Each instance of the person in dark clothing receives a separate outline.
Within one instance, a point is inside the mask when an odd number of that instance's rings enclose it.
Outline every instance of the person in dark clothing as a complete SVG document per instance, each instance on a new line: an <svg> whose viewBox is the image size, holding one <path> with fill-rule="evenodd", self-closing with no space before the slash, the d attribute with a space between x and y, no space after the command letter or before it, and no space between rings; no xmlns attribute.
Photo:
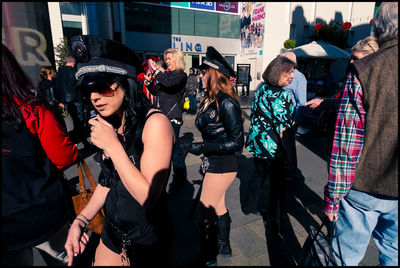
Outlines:
<svg viewBox="0 0 400 268"><path fill-rule="evenodd" d="M48 104L42 94L24 72L14 56L6 46L2 43L2 126L1 130L2 142L1 197L1 253L0 262L2 266L33 266L33 248L37 248L48 266L59 265L67 265L68 257L63 245L68 233L68 225L73 214L73 208L71 200L63 185L63 177L62 170L74 164L78 158L78 150L49 109Z"/></svg>
<svg viewBox="0 0 400 268"><path fill-rule="evenodd" d="M59 67L58 71L56 75L56 97L60 102L62 107L66 109L70 115L72 119L74 127L71 136L77 144L80 140L84 145L86 149L91 147L85 137L83 119L84 121L83 110L83 106L82 99L79 93L75 88L76 80L76 72L75 67L76 61L71 55L67 54L64 58L66 65Z"/></svg>
<svg viewBox="0 0 400 268"><path fill-rule="evenodd" d="M189 73L189 77L188 75L185 93L188 96L189 100L189 107L190 107L188 112L192 114L196 114L197 110L197 106L196 97L198 89L199 84L198 77L195 73L195 72L194 68L190 68Z"/></svg>
<svg viewBox="0 0 400 268"><path fill-rule="evenodd" d="M170 165L174 140L174 132L169 120L163 113L153 107L141 89L137 87L136 71L140 72L141 62L137 55L127 47L119 42L95 36L74 36L70 50L78 62L78 77L77 88L91 103L98 112L96 119L90 119L91 130L90 139L101 150L94 157L101 167L98 184L92 197L87 205L72 223L65 246L67 250L71 266L73 254L81 254L88 240L84 235L83 228L99 211L104 206L104 224L99 245L96 250L94 265L125 265L158 267L171 265L173 254L173 230L168 214L166 187L170 172Z"/></svg>
<svg viewBox="0 0 400 268"><path fill-rule="evenodd" d="M201 133L203 141L192 143L188 151L196 155L204 154L203 167L208 163L208 168L205 172L200 199L199 212L201 237L202 235L201 260L206 266L216 265L218 252L222 257L230 257L232 253L229 236L230 232L231 218L225 204L225 192L236 177L238 166L235 153L242 150L244 143L244 132L243 127L244 115L240 107L239 99L229 78L235 75L233 70L224 57L213 47L209 45L203 64L199 67L202 71L203 87L207 89L206 96L202 99L195 123Z"/></svg>
<svg viewBox="0 0 400 268"><path fill-rule="evenodd" d="M38 87L39 89L43 94L46 100L50 107L50 109L63 127L63 129L66 133L67 130L65 122L61 112L60 107L62 106L59 101L55 98L55 79L56 73L53 67L51 66L43 66L39 74L39 82Z"/></svg>
<svg viewBox="0 0 400 268"><path fill-rule="evenodd" d="M262 76L264 83L257 91L252 106L251 111L249 132L246 147L249 151L254 156L255 170L251 180L246 200L245 214L263 212L264 208L260 206L260 199L263 203L265 197L260 198L261 186L269 175L270 191L269 214L272 230L274 235L278 235L281 229L284 211L285 171L285 166L288 151L286 147L290 128L292 127L295 113L295 105L289 93L282 88L289 85L294 76L294 72L296 64L286 57L278 56L266 68Z"/></svg>
<svg viewBox="0 0 400 268"><path fill-rule="evenodd" d="M160 110L168 117L174 129L176 141L174 148L172 159L173 167L173 186L181 186L186 182L187 172L184 158L181 152L179 141L179 135L180 129L183 123L182 117L183 107L183 97L187 80L187 75L183 70L186 68L182 51L171 48L164 51L164 58L166 65L167 63L168 70L156 65L154 61L150 61L151 66L154 71L151 75L146 75L145 78L146 79L145 84L148 88L151 94L157 96ZM153 76L155 79L155 83L151 83Z"/></svg>

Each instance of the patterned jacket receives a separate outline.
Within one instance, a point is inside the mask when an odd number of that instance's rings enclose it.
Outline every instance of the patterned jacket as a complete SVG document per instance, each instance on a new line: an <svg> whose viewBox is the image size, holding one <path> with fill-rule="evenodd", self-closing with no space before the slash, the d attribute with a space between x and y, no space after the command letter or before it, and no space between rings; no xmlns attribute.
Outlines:
<svg viewBox="0 0 400 268"><path fill-rule="evenodd" d="M256 93L252 104L251 115L250 117L251 121L246 147L255 157L266 159L274 158L281 155L281 149L279 148L279 136L285 128L291 128L295 113L295 105L289 93L285 91L282 87L274 87L266 83L264 83Z"/></svg>

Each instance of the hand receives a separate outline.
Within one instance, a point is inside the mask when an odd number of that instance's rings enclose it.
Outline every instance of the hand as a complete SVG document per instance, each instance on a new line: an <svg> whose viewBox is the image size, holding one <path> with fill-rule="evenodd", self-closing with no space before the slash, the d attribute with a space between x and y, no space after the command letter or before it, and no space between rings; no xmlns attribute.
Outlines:
<svg viewBox="0 0 400 268"><path fill-rule="evenodd" d="M306 105L307 106L308 106L312 109L314 109L318 107L324 100L321 98L316 98L314 99L313 99L307 102Z"/></svg>
<svg viewBox="0 0 400 268"><path fill-rule="evenodd" d="M59 103L59 107L64 108L64 104L63 103Z"/></svg>
<svg viewBox="0 0 400 268"><path fill-rule="evenodd" d="M195 155L199 155L203 153L204 143L202 142L195 142L193 143L192 143L188 151L193 154Z"/></svg>
<svg viewBox="0 0 400 268"><path fill-rule="evenodd" d="M152 76L151 72L147 72L144 76L144 79L148 81L150 81L152 77Z"/></svg>
<svg viewBox="0 0 400 268"><path fill-rule="evenodd" d="M149 59L149 62L152 69L155 70L157 69L156 63L151 59Z"/></svg>
<svg viewBox="0 0 400 268"><path fill-rule="evenodd" d="M325 214L331 222L335 220L336 221L338 220L338 216L337 213L330 213L324 212Z"/></svg>
<svg viewBox="0 0 400 268"><path fill-rule="evenodd" d="M105 151L105 153L109 155L109 149L117 143L115 142L119 142L116 131L114 129L112 125L106 121L99 115L97 115L97 119L91 119L87 122L91 125L91 135L90 133L91 142L96 146L101 149Z"/></svg>
<svg viewBox="0 0 400 268"><path fill-rule="evenodd" d="M78 221L79 220L74 220L70 228L65 246L64 246L67 252L68 256L68 266L72 265L74 255L80 254L84 251L89 239L88 233L82 232L83 224Z"/></svg>

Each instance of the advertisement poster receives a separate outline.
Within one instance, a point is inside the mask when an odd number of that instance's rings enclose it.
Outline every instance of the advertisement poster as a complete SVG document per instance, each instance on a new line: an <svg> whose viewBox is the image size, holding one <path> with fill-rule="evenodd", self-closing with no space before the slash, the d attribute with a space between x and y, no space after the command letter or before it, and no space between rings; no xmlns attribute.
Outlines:
<svg viewBox="0 0 400 268"><path fill-rule="evenodd" d="M237 14L238 12L238 2L216 2L216 11L226 12L231 13Z"/></svg>
<svg viewBox="0 0 400 268"><path fill-rule="evenodd" d="M266 13L265 12L265 3L261 2L241 2L240 13L241 14L240 21L240 29L241 33L240 38L241 43L240 54L242 56L262 55L262 50L264 38Z"/></svg>
<svg viewBox="0 0 400 268"><path fill-rule="evenodd" d="M250 71L250 64L237 64L237 85L249 85Z"/></svg>
<svg viewBox="0 0 400 268"><path fill-rule="evenodd" d="M14 54L18 62L26 73L34 83L38 83L38 75L42 66L51 65L55 68L54 54L48 10L47 2L2 2L2 43L8 47L10 51Z"/></svg>
<svg viewBox="0 0 400 268"><path fill-rule="evenodd" d="M194 8L201 9L210 10L214 11L215 9L215 2L190 2L190 8Z"/></svg>

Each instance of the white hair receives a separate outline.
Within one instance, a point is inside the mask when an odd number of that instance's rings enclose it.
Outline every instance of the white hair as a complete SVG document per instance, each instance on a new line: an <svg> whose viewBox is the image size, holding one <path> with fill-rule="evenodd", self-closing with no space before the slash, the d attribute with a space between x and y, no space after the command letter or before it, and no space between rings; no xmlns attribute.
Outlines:
<svg viewBox="0 0 400 268"><path fill-rule="evenodd" d="M373 19L373 23L374 33L380 45L390 40L398 37L398 2L383 2L380 6Z"/></svg>

